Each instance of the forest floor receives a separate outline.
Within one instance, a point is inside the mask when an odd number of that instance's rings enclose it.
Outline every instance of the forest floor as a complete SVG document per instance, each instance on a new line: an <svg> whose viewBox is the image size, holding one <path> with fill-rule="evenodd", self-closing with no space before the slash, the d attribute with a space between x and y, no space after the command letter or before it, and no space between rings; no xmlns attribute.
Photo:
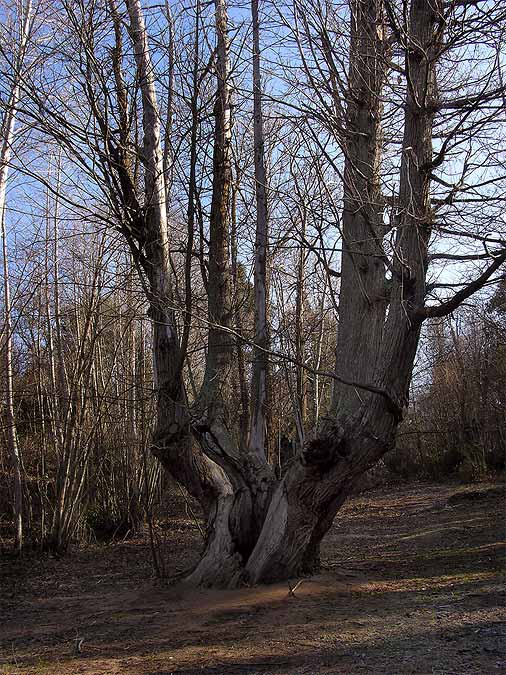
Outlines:
<svg viewBox="0 0 506 675"><path fill-rule="evenodd" d="M151 579L149 541L141 538L84 548L62 559L27 557L20 563L0 558L0 674L5 675L339 675L351 674L390 675L506 675L505 549L504 494L497 484L470 486L419 484L370 491L352 498L335 522L322 550L325 563L323 573L303 581L291 596L287 583L232 591L196 590ZM178 517L165 532L168 570L174 572L195 560L200 535L191 520ZM75 654L75 640L82 640L82 653Z"/></svg>

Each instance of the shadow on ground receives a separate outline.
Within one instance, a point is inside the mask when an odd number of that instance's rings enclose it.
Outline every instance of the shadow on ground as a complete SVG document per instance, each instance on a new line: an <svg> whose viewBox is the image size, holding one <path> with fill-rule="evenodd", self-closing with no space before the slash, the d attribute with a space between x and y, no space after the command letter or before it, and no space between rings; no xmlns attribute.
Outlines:
<svg viewBox="0 0 506 675"><path fill-rule="evenodd" d="M237 674L316 675L375 674L490 675L506 672L504 656L506 621L504 615L504 546L503 497L495 491L484 498L461 500L448 508L447 499L457 489L453 486L414 485L408 488L371 492L352 499L334 525L324 545L324 572L303 582L293 598L285 584L233 591L193 590L149 580L149 554L146 540L140 540L87 550L63 560L28 560L21 569L3 562L2 623L0 630L0 674L5 675L220 675ZM173 554L172 565L191 564L199 534L189 526L171 534L166 546ZM75 639L82 640L82 653L74 655Z"/></svg>

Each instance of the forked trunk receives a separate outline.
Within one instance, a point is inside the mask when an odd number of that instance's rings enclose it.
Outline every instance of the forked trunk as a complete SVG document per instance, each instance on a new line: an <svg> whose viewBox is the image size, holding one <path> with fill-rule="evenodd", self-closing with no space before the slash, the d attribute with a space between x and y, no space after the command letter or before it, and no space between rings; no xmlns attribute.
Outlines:
<svg viewBox="0 0 506 675"><path fill-rule="evenodd" d="M438 12L423 0L412 0L408 31L414 42L404 45L409 76L395 249L388 317L382 242L384 235L379 177L381 158L381 90L385 75L385 35L382 0L351 0L352 33L346 130L343 234L337 374L358 385L336 384L331 418L306 445L277 487L263 449L255 439L245 452L231 426L231 378L235 354L230 260L231 118L229 49L225 0L215 0L217 44L216 55L217 86L209 244L208 299L209 323L207 359L203 385L191 412L188 408L181 375L183 359L173 316L159 120L147 40L138 0L127 0L142 93L144 117L144 155L146 178L145 257L142 263L149 281L158 397L158 420L154 452L168 469L203 504L208 520L208 537L202 558L187 582L217 586L274 581L309 571L315 563L319 545L335 515L360 476L390 448L405 404L420 331L418 313L425 299L426 246L430 232L429 173L422 168L431 160L433 112L431 101L439 36ZM265 290L261 256L265 252L266 230L261 223L257 245L257 291ZM266 179L256 172L257 186Z"/></svg>
<svg viewBox="0 0 506 675"><path fill-rule="evenodd" d="M264 527L254 550L247 563L243 578L248 583L271 582L315 572L319 565L318 551L320 542L331 526L336 514L365 470L374 464L392 445L395 426L394 418L385 409L385 401L379 400L347 423L345 427L333 427L327 434L307 443L300 458L287 473L273 496Z"/></svg>
<svg viewBox="0 0 506 675"><path fill-rule="evenodd" d="M230 256L230 202L232 182L232 114L227 7L224 0L215 0L217 47L216 51L217 89L214 111L215 123L213 158L213 186L210 219L208 287L208 315L209 319L208 346L204 378L200 393L195 405L193 431L205 456L216 462L219 478L214 482L215 490L208 514L208 538L203 556L196 569L189 578L189 582L207 585L227 585L238 576L255 545L264 519L270 493L272 474L266 462L264 447L250 446L246 452L231 427L232 391L231 382L236 352L233 323L232 270Z"/></svg>
<svg viewBox="0 0 506 675"><path fill-rule="evenodd" d="M386 306L384 268L381 253L383 233L380 204L379 169L381 158L381 91L385 75L383 16L382 0L352 1L351 32L349 90L346 127L342 265L336 371L350 381L373 383L381 345ZM249 582L270 581L310 571L319 565L319 544L358 477L384 453L391 443L395 420L385 409L385 401L363 390L336 382L332 411L333 422L326 419L316 438L306 443L299 458L278 487L271 503L263 530L256 547L246 565L245 577ZM299 408L304 400L302 385L298 383ZM300 297L302 292L300 277L298 286Z"/></svg>
<svg viewBox="0 0 506 675"><path fill-rule="evenodd" d="M286 476L274 495L259 541L246 566L245 577L250 583L272 581L303 572L305 564L329 528L338 509L360 476L393 446L395 432L405 407L419 336L421 322L416 314L425 301L426 252L430 231L430 173L425 169L432 161L432 127L434 118L435 66L442 35L440 23L441 6L428 6L424 0L413 0L409 20L409 33L416 48L406 48L406 68L410 76L406 107L403 147L410 151L403 151L396 244L398 262L393 271L392 292L387 321L377 307L378 298L369 294L379 285L378 269L349 250L347 241L343 253L341 304L343 311L356 295L351 280L361 288L363 313L360 317L346 316L354 324L354 334L370 361L369 365L363 363L349 339L338 341L338 362L353 358L352 369L358 361L360 369L346 374L377 384L384 394L369 394L357 405L354 397L361 398L358 391L339 395L339 407L336 411L336 422L319 437L307 444L299 460ZM358 4L353 19L358 30L357 45L371 37L373 42L381 38L382 32L377 31L380 3L374 0ZM352 236L367 226L368 238L378 245L378 231L374 214L375 199L368 198L362 208L373 209L361 223L361 207L354 208L348 227ZM374 195L376 157L373 152L361 166L363 174L369 168L369 181L364 187L366 195ZM361 59L361 79L367 76L367 59ZM368 17L370 11L377 13L372 33ZM377 144L377 135L367 137ZM339 332L348 331L341 323ZM365 336L366 331L372 331L373 336Z"/></svg>
<svg viewBox="0 0 506 675"><path fill-rule="evenodd" d="M190 583L220 586L229 584L239 573L256 541L266 508L270 484L270 473L263 457L261 461L256 453L241 453L239 442L230 429L230 379L236 347L232 335L233 322L231 276L229 257L229 200L231 184L231 131L232 127L227 12L224 0L216 0L217 66L217 93L215 107L215 135L213 165L213 188L210 222L210 255L208 277L209 332L205 375L200 393L191 410L186 397L182 376L184 356L177 333L173 304L163 166L160 137L160 122L147 36L139 0L127 0L143 105L145 188L144 203L148 205L142 223L144 238L142 254L132 249L149 282L148 296L153 327L153 345L157 399L157 421L152 450L167 469L201 504L206 515L208 536L201 561L189 578Z"/></svg>

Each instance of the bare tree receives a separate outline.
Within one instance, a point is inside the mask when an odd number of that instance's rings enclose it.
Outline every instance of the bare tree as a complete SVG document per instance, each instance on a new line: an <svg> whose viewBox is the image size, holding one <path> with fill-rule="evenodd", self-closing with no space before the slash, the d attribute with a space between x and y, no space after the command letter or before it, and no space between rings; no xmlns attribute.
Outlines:
<svg viewBox="0 0 506 675"><path fill-rule="evenodd" d="M29 0L25 2L18 2L16 19L19 24L19 34L12 62L11 90L2 122L0 166L0 216L2 235L4 277L5 347L6 412L9 447L14 476L13 495L13 507L15 522L15 548L19 553L23 545L23 500L21 470L21 458L18 443L14 402L13 375L13 330L10 282L8 258L8 245L5 218L7 183L12 144L14 140L16 113L20 97L20 81L23 76L26 52L33 21L32 2Z"/></svg>
<svg viewBox="0 0 506 675"><path fill-rule="evenodd" d="M261 73L259 5L258 0L251 0L252 28L253 105L254 147L256 210L256 223L254 277L255 317L255 351L253 367L250 436L249 443L254 452L269 452L265 442L268 437L267 430L268 357L269 343L267 312L268 205L267 200L267 180L264 147L264 130L262 104L262 90Z"/></svg>
<svg viewBox="0 0 506 675"><path fill-rule="evenodd" d="M392 447L405 410L423 320L448 314L498 276L506 257L500 217L501 151L483 142L490 130L498 135L503 93L497 56L498 29L505 21L504 11L495 3L486 22L474 4L421 0L399 3L388 0L350 0L346 7L308 0L277 8L277 16L298 57L281 69L275 86L287 89L273 100L286 138L277 145L271 167L278 163L276 212L271 188L267 211L262 82L260 78L258 6L253 1L253 139L255 200L245 197L249 163L232 170L233 121L243 114L232 93L241 101L241 41L231 42L226 0L215 0L213 18L199 2L191 27L192 72L176 78L177 50L172 36L165 56L170 72L165 99L153 52L161 48L149 37L140 0L126 0L126 16L112 0L88 6L67 2L64 11L77 56L65 54L73 66L68 77L77 95L70 101L65 91L44 97L44 79L22 85L31 102L20 111L38 131L57 141L93 196L87 210L61 190L61 200L93 222L118 229L130 249L152 322L156 419L152 451L166 469L201 503L208 529L201 559L188 582L219 586L272 581L316 569L320 542L359 477ZM310 434L298 423L305 442L279 481L266 458L265 414L267 359L278 366L277 379L302 409L307 403L309 377L334 381L333 399ZM337 345L333 371L319 371L323 324L316 321L316 357L308 359L304 336L317 305L304 298L310 260L338 308ZM237 328L233 292L242 253L237 215L238 199L246 223L255 222L254 267L256 319L253 338ZM240 339L252 353L251 437L242 439L232 384ZM280 329L270 343L266 328L268 245L269 229L293 269L277 270L274 287ZM481 70L465 80L464 96L456 93L463 74L452 66L471 36L488 40ZM439 263L457 261L457 278L437 279ZM191 118L173 143L163 135L176 133L178 105ZM476 202L492 217L496 234L480 226ZM296 305L288 308L284 286L290 277ZM281 374L296 373L296 392L290 392ZM217 38L201 60L202 44L212 30ZM176 82L189 83L190 97L178 97ZM297 349L287 354L296 314ZM94 364L86 362L86 378L99 381ZM101 38L95 16L112 31ZM477 172L481 160L490 170L493 179ZM463 253L459 246L469 239L475 250ZM177 35L176 21L170 12L170 35ZM81 337L90 329L75 321ZM293 271L294 249L299 259L298 271ZM111 39L114 46L111 72L109 59Z"/></svg>
<svg viewBox="0 0 506 675"><path fill-rule="evenodd" d="M313 564L318 545L357 478L390 448L405 406L423 318L448 312L485 283L506 259L504 250L476 279L434 309L425 307L428 246L433 229L430 197L431 173L440 158L432 149L437 96L437 64L445 49L444 36L447 14L442 2L412 1L405 22L399 27L394 12L390 12L391 27L403 50L406 84L398 198L395 205L395 235L393 260L388 264L392 278L386 319L386 289L383 269L382 238L377 215L382 206L378 188L380 99L385 60L384 8L382 1L351 2L351 37L345 153L343 243L336 375L342 380L336 391L333 414L318 437L308 442L273 497L265 526L246 565L246 574L251 581L276 579ZM350 255L348 246L359 253Z"/></svg>

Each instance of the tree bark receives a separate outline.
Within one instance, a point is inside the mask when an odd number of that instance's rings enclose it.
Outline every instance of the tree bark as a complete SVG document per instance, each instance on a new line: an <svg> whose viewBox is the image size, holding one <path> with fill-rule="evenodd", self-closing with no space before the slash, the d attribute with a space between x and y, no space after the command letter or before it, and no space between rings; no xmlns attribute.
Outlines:
<svg viewBox="0 0 506 675"><path fill-rule="evenodd" d="M336 372L351 381L364 382L369 381L378 357L381 341L386 308L385 269L382 252L383 227L379 175L381 159L381 92L386 73L383 7L383 0L352 0L348 106L346 115L344 181L344 205L342 219L341 283L339 301L339 321L336 354ZM333 401L333 414L337 413L344 418L356 411L370 396L351 387L335 383Z"/></svg>
<svg viewBox="0 0 506 675"><path fill-rule="evenodd" d="M14 550L20 554L23 546L23 500L21 466L21 456L18 441L14 403L13 361L12 318L10 291L10 280L8 258L7 237L5 223L5 199L7 172L6 153L4 140L4 147L2 151L2 165L0 169L0 213L2 240L4 292L5 342L4 346L5 362L5 387L6 409L6 421L8 445L13 474L13 504L14 526ZM7 143L12 142L12 131Z"/></svg>
<svg viewBox="0 0 506 675"><path fill-rule="evenodd" d="M267 312L267 275L268 223L267 182L265 163L260 54L260 31L258 5L258 0L251 0L252 27L253 101L254 157L256 209L256 225L254 271L255 341L254 351L251 399L251 414L249 444L250 451L268 456L267 439L267 399L269 363L268 359L269 339Z"/></svg>
<svg viewBox="0 0 506 675"><path fill-rule="evenodd" d="M147 294L153 334L154 376L157 401L157 419L153 439L152 452L170 472L209 512L217 494L221 491L222 471L195 446L190 431L190 417L182 377L184 358L178 336L173 300L167 218L165 181L161 143L161 125L156 95L154 74L140 0L125 0L131 24L130 30L142 96L144 143L143 159L145 174L144 197L144 210L134 216L138 219L139 234L131 249L137 265L141 267L148 280Z"/></svg>
<svg viewBox="0 0 506 675"><path fill-rule="evenodd" d="M267 465L263 448L251 448L246 452L231 427L230 410L232 405L230 380L233 372L236 347L233 332L233 304L230 256L230 200L232 181L231 148L232 132L232 117L227 7L224 0L215 0L215 12L217 41L216 58L217 90L214 109L215 121L213 160L213 186L210 219L208 287L208 346L204 379L195 408L199 420L193 426L199 442L206 455L214 460L221 469L218 488L208 519L208 539L203 557L188 580L193 583L216 585L227 585L238 576L244 563L254 546L263 522L270 493L272 474Z"/></svg>
<svg viewBox="0 0 506 675"><path fill-rule="evenodd" d="M306 209L304 204L301 208L300 238L297 265L296 290L295 323L295 358L298 364L304 363L305 359L305 341L304 336L306 292L305 294L306 270L306 262L307 252L305 247L306 231ZM298 365L296 371L296 381L295 404L296 424L299 440L299 447L302 448L304 441L307 412L306 380L307 376L304 368L300 365Z"/></svg>
<svg viewBox="0 0 506 675"><path fill-rule="evenodd" d="M8 444L13 472L13 506L15 533L14 547L17 552L21 551L23 544L23 504L21 466L21 457L18 443L14 402L13 370L12 361L13 356L12 315L10 291L10 281L8 259L8 247L5 220L7 183L12 143L14 138L17 109L20 97L20 84L32 19L32 1L28 0L25 5L19 2L20 14L18 18L21 27L19 43L14 60L13 82L2 126L0 166L0 221L1 227L4 276L5 352L6 408Z"/></svg>
<svg viewBox="0 0 506 675"><path fill-rule="evenodd" d="M422 0L413 0L408 25L409 44L405 46L409 83L406 104L396 247L404 256L398 255L388 316L384 327L384 300L371 295L372 291L380 289L378 265L368 259L352 255L348 246L361 243L353 238L359 230L370 239L377 226L375 176L378 159L378 137L373 128L359 135L357 154L346 157L370 177L361 190L368 200L349 214L350 196L345 194L345 214L348 237L344 246L340 308L341 316L338 361L344 369L347 359L352 365L353 375L365 382L372 380L385 389L386 396L372 394L357 403L357 393L347 394L340 390L335 406L335 420L320 437L307 443L300 458L288 473L275 493L260 538L246 565L245 576L250 583L276 580L304 572L314 559L314 551L329 528L337 511L360 476L391 448L407 397L420 330L420 321L416 321L416 310L424 304L427 263L426 249L430 232L430 173L424 167L430 166L432 155L433 97L438 49L442 38L440 2L429 4ZM360 52L351 54L351 84L355 67L358 82L370 82L371 65L363 54L378 53L380 46L369 43L382 39L381 34L371 30L371 18L378 26L381 4L376 0L353 4L357 34L351 50L360 46ZM343 319L355 326L355 339L362 344L363 353L357 353L347 326L342 325ZM350 91L350 125L355 121L354 91ZM354 287L358 282L360 289L359 303L353 312L350 306L357 294ZM355 182L359 178L352 175L353 181L344 186L353 190L351 200L356 204ZM375 90L368 88L361 96L374 92L378 98L381 81L378 77ZM365 123L368 117L365 110L358 116ZM361 330L358 320L367 328ZM373 337L364 335L366 329Z"/></svg>
<svg viewBox="0 0 506 675"><path fill-rule="evenodd" d="M126 0L131 24L130 29L139 76L143 111L145 184L144 211L140 229L143 236L132 249L149 282L148 297L153 328L153 344L157 398L157 421L152 450L174 477L202 504L208 521L206 546L200 562L188 579L191 584L226 586L239 572L245 558L253 548L265 510L268 481L265 458L260 463L252 453L243 454L229 424L230 396L229 384L235 348L232 332L233 313L229 249L231 166L231 132L232 128L228 29L226 3L222 0L215 2L217 43L216 68L218 85L215 107L215 139L213 155L213 187L210 218L208 290L209 322L207 359L203 383L195 404L189 409L182 380L183 352L178 338L173 304L159 115L147 36L139 0Z"/></svg>

